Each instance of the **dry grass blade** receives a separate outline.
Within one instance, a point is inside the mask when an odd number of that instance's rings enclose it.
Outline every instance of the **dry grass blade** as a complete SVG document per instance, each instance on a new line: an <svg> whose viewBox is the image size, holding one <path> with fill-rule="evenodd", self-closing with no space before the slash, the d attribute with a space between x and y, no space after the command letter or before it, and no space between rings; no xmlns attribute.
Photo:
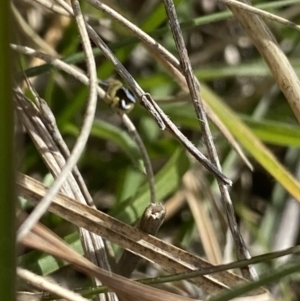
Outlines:
<svg viewBox="0 0 300 301"><path fill-rule="evenodd" d="M190 301L194 299L186 297L180 296L153 288L130 280L102 269L96 266L86 259L78 254L52 232L39 224L37 224L29 235L22 239L22 243L30 247L41 250L65 260L73 264L77 268L97 278L111 290L117 293L122 299L129 300L144 301L161 300Z"/></svg>
<svg viewBox="0 0 300 301"><path fill-rule="evenodd" d="M249 36L264 59L267 63L275 79L281 90L286 97L299 123L300 121L300 82L294 70L290 64L287 58L277 43L274 37L267 26L259 16L240 8L232 3L225 3L233 13L236 18L240 23ZM245 0L241 0L241 2L249 5L249 2Z"/></svg>
<svg viewBox="0 0 300 301"><path fill-rule="evenodd" d="M234 6L250 12L266 18L273 21L280 23L284 25L295 29L299 31L300 31L300 26L292 22L280 17L270 13L264 11L260 9L254 7L250 5L245 4L236 0L217 0L219 1L229 5L231 4Z"/></svg>
<svg viewBox="0 0 300 301"><path fill-rule="evenodd" d="M13 3L14 2L10 2L11 8L11 10L19 26L22 30L26 36L30 37L31 41L38 47L42 50L50 54L50 55L57 56L57 52L50 46L49 47L48 43L37 34L35 32L24 19L18 10Z"/></svg>
<svg viewBox="0 0 300 301"><path fill-rule="evenodd" d="M90 41L87 34L84 20L80 8L78 0L72 0L74 12L83 44L83 46L87 59L87 65L90 80L89 83L90 88L89 93L89 98L86 113L81 132L67 161L60 174L56 179L48 193L34 210L28 218L18 229L17 238L18 241L28 233L33 226L47 210L53 197L59 190L78 160L87 142L94 118L97 100L97 78L96 67Z"/></svg>
<svg viewBox="0 0 300 301"><path fill-rule="evenodd" d="M90 231L100 235L104 238L116 243L125 249L128 249L144 258L157 263L169 270L176 273L188 271L193 271L208 267L214 266L200 258L162 241L152 236L146 234L135 228L121 222L105 214L90 207L82 205L63 195L61 194L54 198L50 210L71 222ZM215 294L225 289L227 289L245 280L237 275L227 272L222 272L214 275L209 275L193 279L193 282L197 284L203 291L209 294ZM20 175L18 180L19 194L37 203L47 190L42 184L29 177ZM252 295L258 295L267 293L263 288L252 292Z"/></svg>
<svg viewBox="0 0 300 301"><path fill-rule="evenodd" d="M189 172L184 175L183 181L185 188L185 193L187 201L189 205L199 232L202 244L209 262L216 264L222 264L222 257L219 243L215 232L213 228L212 221L206 211L204 207L203 200L199 199L199 190L196 183L196 178L193 172Z"/></svg>
<svg viewBox="0 0 300 301"><path fill-rule="evenodd" d="M16 89L15 92L16 110L22 123L26 129L40 153L45 163L53 175L55 177L59 175L65 163L65 154L68 158L68 149L60 134L55 124L55 119L49 108L45 111L46 105L42 99L37 100L39 108L34 106L32 102L25 97L21 92ZM81 237L86 256L94 263L110 271L110 266L107 259L106 250L102 238L92 233L90 233L85 229L80 228ZM68 195L76 198L76 200L84 204L91 204L91 198L83 181L78 181L81 176L77 168L75 168L67 179L62 188L62 191ZM63 148L64 155L61 154L61 148ZM84 197L82 187L86 193ZM48 119L51 119L50 124ZM44 117L46 113L47 118Z"/></svg>
<svg viewBox="0 0 300 301"><path fill-rule="evenodd" d="M31 117L35 116L35 118L40 119L44 123L44 127L40 128L37 124L35 128L39 128L39 132L42 132L44 128L44 134L41 133L41 137L47 136L48 133L50 134L53 140L49 146L49 149L57 149L57 154L60 151L65 160L70 156L70 152L57 126L55 117L53 113L45 100L40 97L35 89L24 73L24 77L29 89L34 97L35 103L39 110L39 113L31 104L31 103L19 94L20 97L19 102L25 102L23 105L28 108L31 106L31 110L33 114ZM80 190L76 189L77 185L70 185L73 191L75 198L91 206L94 206L92 198L78 169L76 164L73 169L72 174L76 180ZM51 171L51 166L46 163ZM65 163L64 161L62 167ZM46 132L48 130L47 134Z"/></svg>
<svg viewBox="0 0 300 301"><path fill-rule="evenodd" d="M53 293L58 296L65 299L65 300L74 301L88 301L88 299L84 298L81 296L75 293L74 292L62 287L56 283L50 281L29 271L22 268L17 268L17 275L28 283L44 291L47 291Z"/></svg>

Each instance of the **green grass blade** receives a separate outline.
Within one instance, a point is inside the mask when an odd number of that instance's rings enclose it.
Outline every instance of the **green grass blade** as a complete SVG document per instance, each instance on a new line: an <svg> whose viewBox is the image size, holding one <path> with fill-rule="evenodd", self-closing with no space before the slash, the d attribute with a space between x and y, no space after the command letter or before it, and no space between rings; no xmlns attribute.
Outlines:
<svg viewBox="0 0 300 301"><path fill-rule="evenodd" d="M266 285L272 282L278 282L282 278L298 272L299 274L300 266L300 261L293 260L293 262L272 270L265 274L266 275L261 275L259 280L251 283L247 283L231 289L233 290L228 291L223 294L219 296L213 297L209 300L214 301L227 301L242 295L255 289Z"/></svg>
<svg viewBox="0 0 300 301"><path fill-rule="evenodd" d="M252 118L245 116L240 116L242 120L253 132L257 137L265 142L270 143L275 145L288 146L295 146L300 147L300 130L299 126L287 124L282 122L265 120L253 120Z"/></svg>
<svg viewBox="0 0 300 301"><path fill-rule="evenodd" d="M201 93L206 102L219 117L244 148L288 191L292 195L298 200L300 200L300 184L278 161L275 157L263 144L253 133L229 107L225 105L223 101L212 91L206 86L202 84Z"/></svg>
<svg viewBox="0 0 300 301"><path fill-rule="evenodd" d="M243 115L239 115L239 117L251 130L258 138L265 142L281 146L300 146L300 129L298 126L276 121L264 120L257 120L247 116ZM174 122L182 127L187 128L193 130L199 130L199 123L195 118L195 114L193 108L191 104L184 102L180 103L164 104L160 105L167 115L171 117Z"/></svg>

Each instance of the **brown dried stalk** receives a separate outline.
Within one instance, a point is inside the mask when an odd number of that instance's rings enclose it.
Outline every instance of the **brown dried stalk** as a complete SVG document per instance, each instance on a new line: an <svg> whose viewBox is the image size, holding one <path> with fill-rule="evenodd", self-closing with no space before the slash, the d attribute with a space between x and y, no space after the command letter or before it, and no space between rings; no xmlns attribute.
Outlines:
<svg viewBox="0 0 300 301"><path fill-rule="evenodd" d="M200 258L182 250L159 239L121 222L105 214L90 207L80 204L64 195L60 194L53 199L54 200L49 210L80 227L83 227L119 245L124 249L128 249L148 260L155 262L161 265L168 270L176 273L188 271L193 271L208 267L214 266ZM245 280L242 278L230 272L215 273L217 274L198 277L193 279L193 282L197 284L202 290L208 294L215 294L225 289L227 289ZM19 189L19 195L37 203L47 190L41 183L27 176L20 175L17 182ZM251 295L257 295L266 294L265 290L261 288L252 292Z"/></svg>

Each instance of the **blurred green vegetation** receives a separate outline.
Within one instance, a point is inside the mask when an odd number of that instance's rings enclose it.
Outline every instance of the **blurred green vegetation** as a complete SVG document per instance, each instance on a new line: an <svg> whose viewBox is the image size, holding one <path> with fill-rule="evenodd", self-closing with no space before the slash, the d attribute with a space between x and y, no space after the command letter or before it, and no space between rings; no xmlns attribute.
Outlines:
<svg viewBox="0 0 300 301"><path fill-rule="evenodd" d="M205 1L184 1L176 0L175 4L181 22L186 43L195 74L203 85L202 92L207 101L242 146L254 167L254 173L247 169L218 129L211 123L213 135L224 171L233 177L232 198L236 206L237 216L253 254L274 250L277 230L286 222L280 218L290 195L300 197L299 184L288 172L295 174L299 162L300 128L285 98L276 88L268 68L240 26L221 2L212 1L205 6ZM136 144L112 109L100 99L95 120L88 143L78 165L98 208L127 223L134 224L149 203L149 189L143 170L143 163ZM90 24L96 28L100 35L145 91L149 92L179 128L201 151L205 151L200 128L189 97L181 92L179 86L154 58L147 53L139 42L117 23L113 22L107 26L107 17L83 2L84 12L88 15ZM185 151L166 129L163 133L144 108L138 103L130 116L144 142L153 165L158 201L166 202L182 188L182 178L186 172L193 170L206 182L214 195L218 198L212 177L196 162ZM45 98L55 115L59 129L71 149L82 125L88 90L71 77L45 64L32 68L32 60L22 56L22 63L27 76L36 76L35 85L41 97ZM115 5L127 17L176 55L173 39L168 28L165 11L161 2L151 7L147 0L143 5L127 0L125 6L116 1ZM202 244L199 240L193 216L185 202L169 218L162 228L160 235L166 237L173 243L205 257ZM45 12L49 22L42 22L35 30L45 37L53 27L62 37L53 46L67 63L71 63L85 70L85 60L74 21L53 25L60 17ZM297 73L300 74L299 48L300 32L274 22L266 21ZM24 159L20 167L21 172L43 178L48 174L43 161L25 134L24 141ZM252 1L260 7L296 23L300 23L300 1L276 1ZM52 261L52 257L36 252L19 257L21 264L45 275L58 270L63 264ZM94 49L99 80L117 76L112 64L103 57L99 50ZM290 298L282 288L279 300L293 300L300 294L295 288L297 281L284 282L293 292ZM215 234L222 249L226 247L226 237L220 221L215 221ZM208 215L216 217L210 210L218 210L209 201L205 193L199 192L199 197L208 209ZM73 233L67 241L81 251L77 234ZM18 38L24 46L31 41L19 31ZM29 4L22 13L26 19L28 10L36 8ZM294 244L299 243L299 233L295 232ZM60 230L62 220L52 227ZM265 144L268 149L256 144L257 140ZM297 153L289 159L289 152ZM283 165L278 166L275 159ZM47 218L51 220L51 213Z"/></svg>

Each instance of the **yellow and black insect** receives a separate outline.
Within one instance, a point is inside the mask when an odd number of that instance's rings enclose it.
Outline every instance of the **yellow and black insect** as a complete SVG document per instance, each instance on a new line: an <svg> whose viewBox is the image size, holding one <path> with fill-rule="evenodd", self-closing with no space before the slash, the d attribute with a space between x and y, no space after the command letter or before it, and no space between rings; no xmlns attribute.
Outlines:
<svg viewBox="0 0 300 301"><path fill-rule="evenodd" d="M108 79L107 81L103 81L98 84L106 91L105 101L112 107L118 111L124 113L129 113L133 108L136 102L136 100L133 94L130 90L126 89L120 81L112 79Z"/></svg>

